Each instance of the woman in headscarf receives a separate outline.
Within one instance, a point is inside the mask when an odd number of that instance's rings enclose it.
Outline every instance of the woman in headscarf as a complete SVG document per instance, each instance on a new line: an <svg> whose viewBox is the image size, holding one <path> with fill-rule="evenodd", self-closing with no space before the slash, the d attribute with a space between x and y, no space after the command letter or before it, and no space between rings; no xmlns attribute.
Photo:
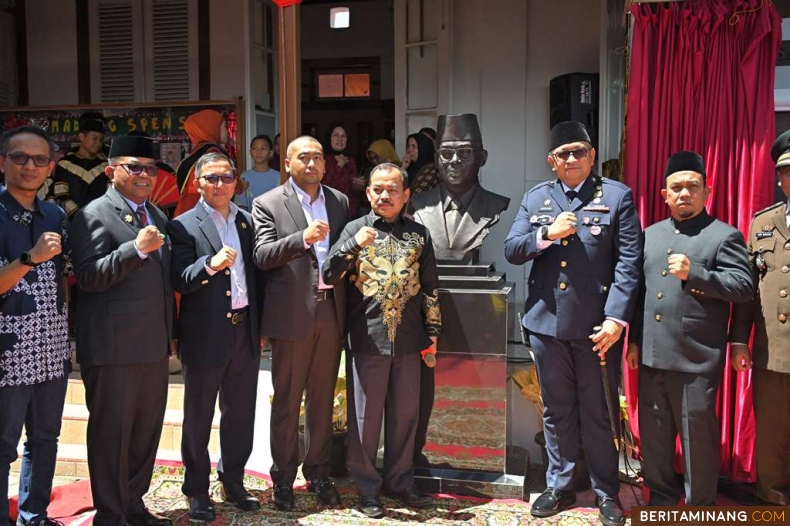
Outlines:
<svg viewBox="0 0 790 526"><path fill-rule="evenodd" d="M409 186L412 195L421 193L431 189L439 182L439 177L434 158L435 150L433 142L423 133L416 133L408 136L407 141L406 155L404 157L402 166L406 169L409 176Z"/></svg>
<svg viewBox="0 0 790 526"><path fill-rule="evenodd" d="M194 175L194 167L200 157L208 153L219 153L226 154L222 147L228 140L228 134L227 123L222 115L217 111L206 109L191 115L185 121L184 128L189 137L192 147L191 153L181 162L177 169L176 174L180 195L173 218L193 208L199 200L199 195L193 183ZM244 184L237 184L236 193L244 192Z"/></svg>
<svg viewBox="0 0 790 526"><path fill-rule="evenodd" d="M366 161L360 173L360 177L364 185L367 186L371 170L379 164L387 162L400 166L400 160L394 147L387 139L378 139L370 144L366 152ZM359 215L361 216L366 214L371 210L367 199L362 199L359 203Z"/></svg>
<svg viewBox="0 0 790 526"><path fill-rule="evenodd" d="M331 128L330 134L324 148L325 156L325 173L322 183L345 194L349 201L349 213L352 218L357 217L359 199L364 190L364 181L359 178L355 160L346 153L348 138L345 128L341 125L336 125Z"/></svg>

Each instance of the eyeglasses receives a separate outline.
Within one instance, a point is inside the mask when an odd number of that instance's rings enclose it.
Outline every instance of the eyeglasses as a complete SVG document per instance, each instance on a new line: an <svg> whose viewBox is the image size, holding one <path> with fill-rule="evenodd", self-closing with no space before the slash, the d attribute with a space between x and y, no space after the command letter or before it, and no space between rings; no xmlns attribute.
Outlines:
<svg viewBox="0 0 790 526"><path fill-rule="evenodd" d="M461 161L467 161L472 158L475 148L465 147L463 148L442 148L437 151L439 155L441 160L445 162L451 162L455 156Z"/></svg>
<svg viewBox="0 0 790 526"><path fill-rule="evenodd" d="M589 149L585 148L581 148L577 149L571 150L566 151L556 152L551 155L564 161L568 161L571 155L577 160L586 159L589 151Z"/></svg>
<svg viewBox="0 0 790 526"><path fill-rule="evenodd" d="M201 176L200 178L205 180L208 183L212 185L217 185L221 180L224 185L230 185L236 181L236 176L233 174L225 174L217 175L211 174L213 175Z"/></svg>
<svg viewBox="0 0 790 526"><path fill-rule="evenodd" d="M143 175L144 171L149 177L156 177L158 174L159 168L154 165L128 164L119 164L119 166L122 166L130 175L138 177Z"/></svg>
<svg viewBox="0 0 790 526"><path fill-rule="evenodd" d="M23 166L27 164L28 160L33 159L33 164L37 167L45 167L52 161L49 157L42 155L29 155L22 152L13 152L5 155L10 161L17 165Z"/></svg>

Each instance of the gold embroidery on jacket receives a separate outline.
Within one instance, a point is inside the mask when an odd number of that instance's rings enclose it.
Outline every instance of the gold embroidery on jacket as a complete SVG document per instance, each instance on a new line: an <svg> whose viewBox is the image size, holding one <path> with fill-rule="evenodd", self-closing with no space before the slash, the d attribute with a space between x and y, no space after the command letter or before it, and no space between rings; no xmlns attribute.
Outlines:
<svg viewBox="0 0 790 526"><path fill-rule="evenodd" d="M420 265L418 260L420 256L425 242L423 237L415 233L403 233L403 240L389 235L362 250L357 257L355 285L364 296L375 297L381 309L383 321L388 330L388 339L394 343L398 325L401 321L403 311L410 298L415 296L420 292L419 271Z"/></svg>
<svg viewBox="0 0 790 526"><path fill-rule="evenodd" d="M425 325L437 327L441 326L441 313L439 299L439 293L437 288L431 295L423 292L422 297L422 309L425 319Z"/></svg>

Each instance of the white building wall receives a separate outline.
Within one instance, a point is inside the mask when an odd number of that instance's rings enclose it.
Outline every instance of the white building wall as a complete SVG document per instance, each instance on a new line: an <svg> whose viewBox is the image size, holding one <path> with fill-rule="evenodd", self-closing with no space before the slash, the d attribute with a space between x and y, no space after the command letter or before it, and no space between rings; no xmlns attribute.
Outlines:
<svg viewBox="0 0 790 526"><path fill-rule="evenodd" d="M599 73L601 0L547 0L526 2L522 0L455 0L452 4L452 56L451 113L477 113L480 122L484 145L490 155L481 173L481 183L485 188L511 198L511 204L483 244L481 260L495 262L497 269L506 272L508 280L516 283L516 308L522 310L529 265L519 267L508 264L503 257L503 243L517 212L524 192L536 184L553 176L545 160L549 147L549 81L556 76L577 71ZM510 441L529 450L533 461L539 462L541 452L533 442L533 435L540 429L539 418L529 403L511 385L510 399L513 408L508 423Z"/></svg>
<svg viewBox="0 0 790 526"><path fill-rule="evenodd" d="M210 36L211 99L216 100L228 100L245 95L246 91L245 80L245 63L247 55L245 50L248 45L245 41L245 26L248 22L245 9L245 1L210 0Z"/></svg>
<svg viewBox="0 0 790 526"><path fill-rule="evenodd" d="M29 106L78 104L77 44L76 35L76 13L75 0L26 0L26 16Z"/></svg>

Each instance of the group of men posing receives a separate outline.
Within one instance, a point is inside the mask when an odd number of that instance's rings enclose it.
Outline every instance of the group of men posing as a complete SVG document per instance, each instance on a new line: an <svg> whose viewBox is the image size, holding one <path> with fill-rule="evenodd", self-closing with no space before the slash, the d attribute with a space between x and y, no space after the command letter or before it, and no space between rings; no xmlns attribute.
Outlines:
<svg viewBox="0 0 790 526"><path fill-rule="evenodd" d="M201 198L196 207L170 222L148 201L157 171L151 139L119 136L112 143L105 173L113 183L104 194L72 215L70 227L62 209L35 196L53 168L51 141L39 128L18 128L3 135L0 159L7 187L0 195L0 522L7 519L7 476L24 424L27 436L21 475L18 525L45 523L70 358L62 275L72 270L81 295L76 324L77 350L90 415L86 446L97 525L167 525L170 521L147 511L142 499L150 483L166 402L169 353L180 353L185 384L182 456L187 473L182 487L192 519L212 521L216 514L209 493L209 439L215 401L219 394L221 459L217 467L225 499L244 511L258 510L260 502L243 487L244 466L251 452L262 334L271 341L274 394L270 427L274 507L290 512L295 506L293 487L299 462L297 442L300 404L306 398L304 475L309 489L326 506L341 503L329 473L333 394L343 342L348 352L349 402L348 462L359 496L359 510L370 518L383 516L382 492L413 508L430 505L432 499L413 487L413 460L419 415L420 356L432 357L441 328L436 261L430 231L403 214L409 198L408 178L400 167L385 163L373 169L366 192L372 213L349 223L347 197L321 184L325 163L320 142L308 136L289 143L284 164L289 180L254 200L251 215L231 202L238 179L229 158L214 152L198 160L193 183ZM748 246L737 230L709 216L703 207L710 192L701 156L682 151L669 158L662 193L672 216L642 232L629 188L594 174L595 151L583 124L567 121L552 129L548 163L558 176L528 191L504 245L506 258L517 265L532 261L524 320L541 380L548 456L547 490L532 503L531 513L539 518L559 513L575 501L572 476L583 440L602 524L622 525L617 466L599 360L606 358L611 392L616 394L625 326L631 325L626 363L640 370L640 426L645 478L652 504L675 504L683 493L672 468L676 434L681 436L685 460L685 495L688 505L714 504L718 469L718 424L713 407L726 350L730 303L737 303L730 336L735 369L751 368L747 343L754 324L755 403L757 416L759 496L786 505L790 484L785 454L790 435L766 415L765 403L787 397L787 357L779 338L785 333L790 236L784 202L756 215ZM779 138L773 152L782 189L790 196L790 133ZM455 144L448 162L478 166L486 154L479 140ZM385 404L387 453L383 477L374 467ZM177 316L173 292L182 294Z"/></svg>
<svg viewBox="0 0 790 526"><path fill-rule="evenodd" d="M262 334L271 341L274 394L271 423L273 504L282 511L294 509L293 485L299 465L297 439L303 393L306 399L304 476L309 490L328 506L341 502L329 472L334 390L348 318L350 424L348 462L360 494L360 509L369 516L382 516L381 491L409 506L426 506L433 500L413 488L412 463L419 408L419 374L422 354L431 364L441 327L436 264L428 231L400 213L409 198L407 176L400 167L384 163L372 171L367 191L373 212L349 225L346 196L321 184L325 162L319 141L303 136L290 143L285 164L290 180L255 200L252 216L232 203L238 178L229 159L221 153L206 154L197 162L193 183L201 196L197 206L168 223L163 213L148 201L157 172L152 139L138 136L117 137L112 142L105 171L112 185L68 220L63 209L35 195L54 167L52 142L43 130L25 127L12 130L3 135L0 165L6 176L6 188L0 190L0 338L3 342L0 376L0 524L8 521L7 479L24 424L27 435L21 475L18 524L45 524L70 361L65 298L61 276L73 272L80 295L76 324L77 355L90 414L87 432L88 463L97 525L163 525L171 522L147 510L142 499L150 484L166 406L169 356L177 352L182 360L185 387L182 457L186 470L183 486L192 519L213 521L216 514L209 493L210 462L208 448L215 402L219 395L221 458L217 467L224 499L245 511L259 510L260 502L243 487L244 467L251 453ZM388 460L383 480L374 467L385 402L388 406ZM181 294L177 314L173 293Z"/></svg>
<svg viewBox="0 0 790 526"><path fill-rule="evenodd" d="M618 460L605 393L617 393L625 330L629 326L626 361L630 369L639 369L639 424L644 482L650 491L649 505L677 505L683 495L688 505L714 505L719 469L719 424L714 408L729 340L732 365L738 372L755 366L754 382L757 429L757 496L766 502L783 505L790 503L790 431L778 414L788 414L790 348L786 345L790 259L790 220L786 201L755 214L747 246L740 231L708 215L705 204L710 194L704 160L695 152L683 151L672 154L667 163L661 193L671 216L641 230L630 188L594 174L595 152L583 124L567 121L552 128L548 163L558 178L537 185L526 194L505 243L505 257L514 265L532 261L523 325L528 330L545 406L543 421L549 460L545 491L532 504L531 513L541 518L559 513L575 501L572 477L583 445L602 524L616 526L625 522L619 500ZM779 137L772 150L780 188L790 197L790 131ZM674 468L676 436L680 435L684 462L684 483L678 482ZM753 326L755 333L752 357L747 346ZM603 369L608 375L608 390L600 375Z"/></svg>

